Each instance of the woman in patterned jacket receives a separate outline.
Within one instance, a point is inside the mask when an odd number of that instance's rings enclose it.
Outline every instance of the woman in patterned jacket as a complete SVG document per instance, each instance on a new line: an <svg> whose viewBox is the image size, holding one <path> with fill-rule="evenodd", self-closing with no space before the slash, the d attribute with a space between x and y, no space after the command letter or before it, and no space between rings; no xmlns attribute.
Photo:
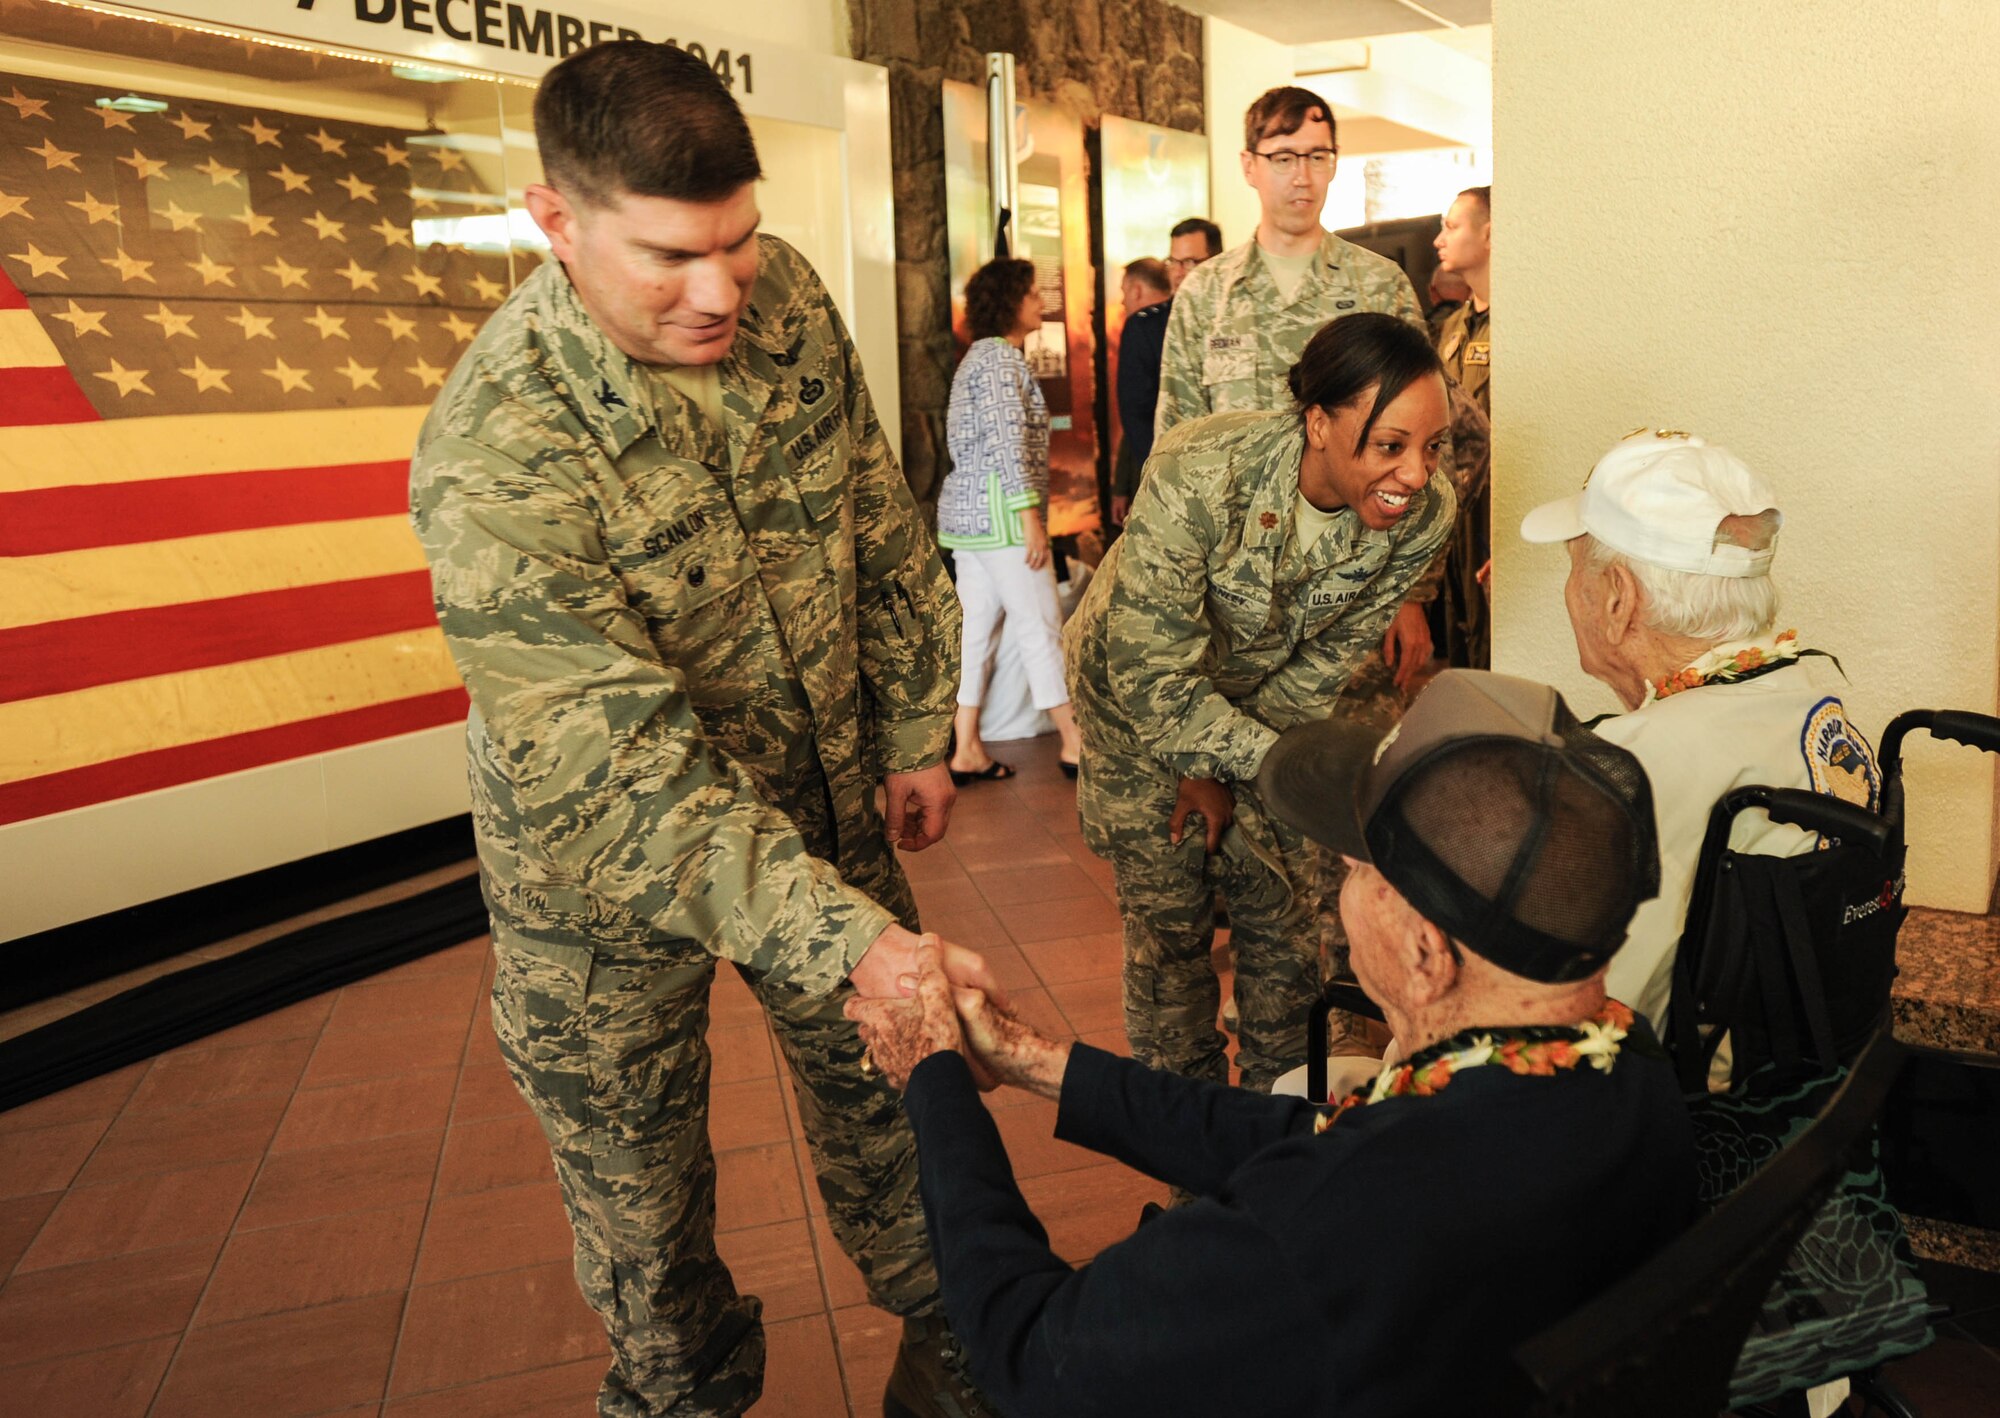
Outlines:
<svg viewBox="0 0 2000 1418"><path fill-rule="evenodd" d="M1034 705L1051 717L1061 737L1060 759L1066 776L1075 777L1079 742L1064 680L1058 602L1046 521L1049 429L1046 403L1024 355L1025 340L1043 321L1043 304L1032 263L1000 257L979 269L966 284L966 305L973 342L953 378L946 433L953 466L939 493L938 543L954 550L963 620L963 653L951 771L957 783L1010 778L1013 768L990 757L980 739L979 726L994 639L1003 619L1017 635Z"/></svg>

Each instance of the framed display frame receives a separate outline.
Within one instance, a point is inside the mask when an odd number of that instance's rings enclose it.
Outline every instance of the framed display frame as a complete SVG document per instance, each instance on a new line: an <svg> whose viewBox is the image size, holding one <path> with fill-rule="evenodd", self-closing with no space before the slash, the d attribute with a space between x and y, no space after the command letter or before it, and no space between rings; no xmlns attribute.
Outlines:
<svg viewBox="0 0 2000 1418"><path fill-rule="evenodd" d="M1026 353L1048 403L1051 423L1049 529L1054 536L1074 533L1098 525L1093 312L1096 282L1090 259L1088 180L1082 124L1045 102L1017 104L1019 211L1013 215L1012 254L1035 263L1047 312L1042 330L1029 337ZM987 118L984 90L948 80L942 84L952 322L959 353L969 346L963 292L968 278L993 255L986 162Z"/></svg>
<svg viewBox="0 0 2000 1418"><path fill-rule="evenodd" d="M1116 395L1122 329L1126 315L1120 291L1125 266L1142 257L1166 258L1172 226L1190 216L1206 216L1209 209L1209 144L1206 136L1107 114L1101 122L1099 140L1099 184L1104 262L1103 274L1107 367L1107 448L1115 450L1124 435Z"/></svg>
<svg viewBox="0 0 2000 1418"><path fill-rule="evenodd" d="M538 175L529 116L534 80L576 39L628 31L695 49L731 73L771 172L770 225L812 259L849 320L890 440L900 440L887 70L722 33L682 6L538 8L483 0L185 0L125 7L81 0L8 0L0 10L0 128L20 138L0 179L0 364L62 392L0 422L0 582L0 634L12 643L0 700L0 941L14 939L466 812L462 693L440 650L420 551L407 524L407 459L430 396L479 321L527 271L519 190ZM480 44L479 18L504 26L514 10L524 18L520 45ZM500 235L469 236L462 215L498 217ZM305 341L333 363L301 378Z"/></svg>

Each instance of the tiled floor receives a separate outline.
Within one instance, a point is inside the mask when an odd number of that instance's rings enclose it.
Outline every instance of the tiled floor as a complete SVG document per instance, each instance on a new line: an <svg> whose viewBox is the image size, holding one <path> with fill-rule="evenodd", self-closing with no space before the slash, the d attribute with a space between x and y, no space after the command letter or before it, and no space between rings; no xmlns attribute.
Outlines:
<svg viewBox="0 0 2000 1418"><path fill-rule="evenodd" d="M603 1365L604 1339L571 1280L567 1230L543 1141L499 1064L484 1003L488 971L485 941L474 941L1 1115L0 1120L0 1417L298 1418L318 1414L472 1418L587 1415ZM770 1357L762 1414L830 1418L877 1413L899 1326L867 1305L858 1275L834 1245L804 1159L798 1122L770 1034L747 988L723 970L714 993L712 1134L719 1158L719 1247L744 1288L764 1297ZM1073 794L1047 741L999 746L1021 777L965 789L947 844L906 860L928 925L987 954L1024 1013L1046 1031L1121 1050L1117 923L1108 872L1077 836ZM991 1099L1026 1194L1064 1256L1079 1260L1126 1232L1159 1186L1052 1137L1053 1105L1008 1092ZM1933 1349L1895 1372L1927 1418L1988 1415L2000 1386L2000 1283L1969 1271L1952 1277L1959 1316Z"/></svg>
<svg viewBox="0 0 2000 1418"><path fill-rule="evenodd" d="M485 1006L488 950L478 939L0 1116L0 1416L270 1418L378 1413L403 1418L589 1414L606 1346L570 1275L568 1233L543 1140L500 1065ZM900 1325L867 1305L860 1279L827 1230L775 1044L749 991L725 969L714 992L712 1137L719 1156L719 1246L742 1287L764 1298L770 1357L762 1414L825 1418L877 1413ZM998 747L1023 770L1015 781L967 788L947 844L906 860L928 925L986 953L1021 1009L1044 1031L1120 1049L1117 918L1106 869L1077 836L1073 786L1057 774L1053 741ZM1141 1205L1163 1189L1120 1166L1052 1139L1053 1106L1019 1093L992 1098L1025 1190L1064 1256L1080 1260L1131 1229Z"/></svg>

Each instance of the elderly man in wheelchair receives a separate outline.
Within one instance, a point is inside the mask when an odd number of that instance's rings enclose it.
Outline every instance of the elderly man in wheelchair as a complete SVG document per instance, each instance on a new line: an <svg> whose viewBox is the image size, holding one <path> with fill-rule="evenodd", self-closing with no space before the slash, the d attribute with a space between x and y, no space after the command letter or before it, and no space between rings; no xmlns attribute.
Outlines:
<svg viewBox="0 0 2000 1418"><path fill-rule="evenodd" d="M1841 701L1847 683L1835 659L1780 625L1772 564L1782 517L1773 488L1729 452L1687 432L1638 430L1599 459L1580 494L1534 509L1521 524L1526 541L1565 544L1571 563L1564 594L1582 668L1614 690L1627 712L1594 722L1596 733L1636 755L1652 782L1662 866L1659 896L1640 907L1607 973L1607 989L1645 1014L1672 1048L1684 1090L1712 1095L1693 1110L1702 1147L1704 1203L1718 1204L1817 1114L1863 1041L1886 1021L1902 892L1900 827L1882 818L1884 771ZM1893 1412L1910 1411L1870 1377L1876 1364L1929 1342L1928 1306L1899 1221L1871 1161L1850 1173L1781 1275L1738 1362L1731 1398L1739 1405L1789 1394L1787 1411L1832 1412L1855 1374L1866 1396Z"/></svg>
<svg viewBox="0 0 2000 1418"><path fill-rule="evenodd" d="M1612 689L1628 712L1597 721L1597 732L1636 755L1652 780L1662 860L1661 892L1640 908L1609 974L1607 989L1647 1015L1664 1037L1675 964L1711 812L1728 791L1748 785L1815 791L1872 812L1880 808L1881 774L1872 746L1851 724L1840 695L1848 685L1836 661L1778 623L1779 593L1770 572L1782 519L1772 487L1728 451L1687 433L1662 430L1631 434L1598 461L1581 493L1531 511L1521 528L1528 542L1564 542L1571 562L1564 595L1583 669ZM1727 846L1735 854L1790 858L1816 849L1818 834L1748 810L1732 822Z"/></svg>
<svg viewBox="0 0 2000 1418"><path fill-rule="evenodd" d="M1672 1074L1646 1026L1603 992L1603 971L1638 903L1658 885L1649 789L1632 755L1584 731L1552 688L1502 676L1454 669L1438 676L1391 735L1344 719L1299 725L1280 737L1260 768L1259 788L1274 814L1354 862L1339 902L1360 979L1409 1050L1331 1108L1149 1069L1079 1043L1047 1039L970 991L953 993L924 946L915 1000L849 1003L873 1058L904 1096L917 1135L922 1193L947 1307L981 1387L1005 1413L1024 1415L1391 1415L1525 1412L1511 1378L1513 1349L1641 1264L1690 1221L1695 1191L1693 1136ZM1058 1257L1016 1186L994 1122L973 1089L976 1081L1026 1087L1058 1102L1057 1136L1118 1158L1195 1196L1075 1269Z"/></svg>

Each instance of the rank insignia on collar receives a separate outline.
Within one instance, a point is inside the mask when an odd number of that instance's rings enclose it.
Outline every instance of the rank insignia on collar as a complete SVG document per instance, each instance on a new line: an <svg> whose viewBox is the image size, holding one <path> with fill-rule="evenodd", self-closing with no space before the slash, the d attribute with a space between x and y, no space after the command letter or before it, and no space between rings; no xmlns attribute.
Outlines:
<svg viewBox="0 0 2000 1418"><path fill-rule="evenodd" d="M599 388L596 392L596 397L602 406L606 408L628 408L627 402L609 385L608 381L601 379Z"/></svg>
<svg viewBox="0 0 2000 1418"><path fill-rule="evenodd" d="M808 377L802 380L800 386L800 397L803 404L811 406L824 396L826 389L825 382L817 378Z"/></svg>
<svg viewBox="0 0 2000 1418"><path fill-rule="evenodd" d="M1260 515L1260 524L1266 531L1275 528L1278 522L1276 514L1267 510Z"/></svg>
<svg viewBox="0 0 2000 1418"><path fill-rule="evenodd" d="M770 355L774 363L781 367L792 367L798 363L805 339L805 335L801 335L792 342L787 350L781 353L774 352Z"/></svg>

